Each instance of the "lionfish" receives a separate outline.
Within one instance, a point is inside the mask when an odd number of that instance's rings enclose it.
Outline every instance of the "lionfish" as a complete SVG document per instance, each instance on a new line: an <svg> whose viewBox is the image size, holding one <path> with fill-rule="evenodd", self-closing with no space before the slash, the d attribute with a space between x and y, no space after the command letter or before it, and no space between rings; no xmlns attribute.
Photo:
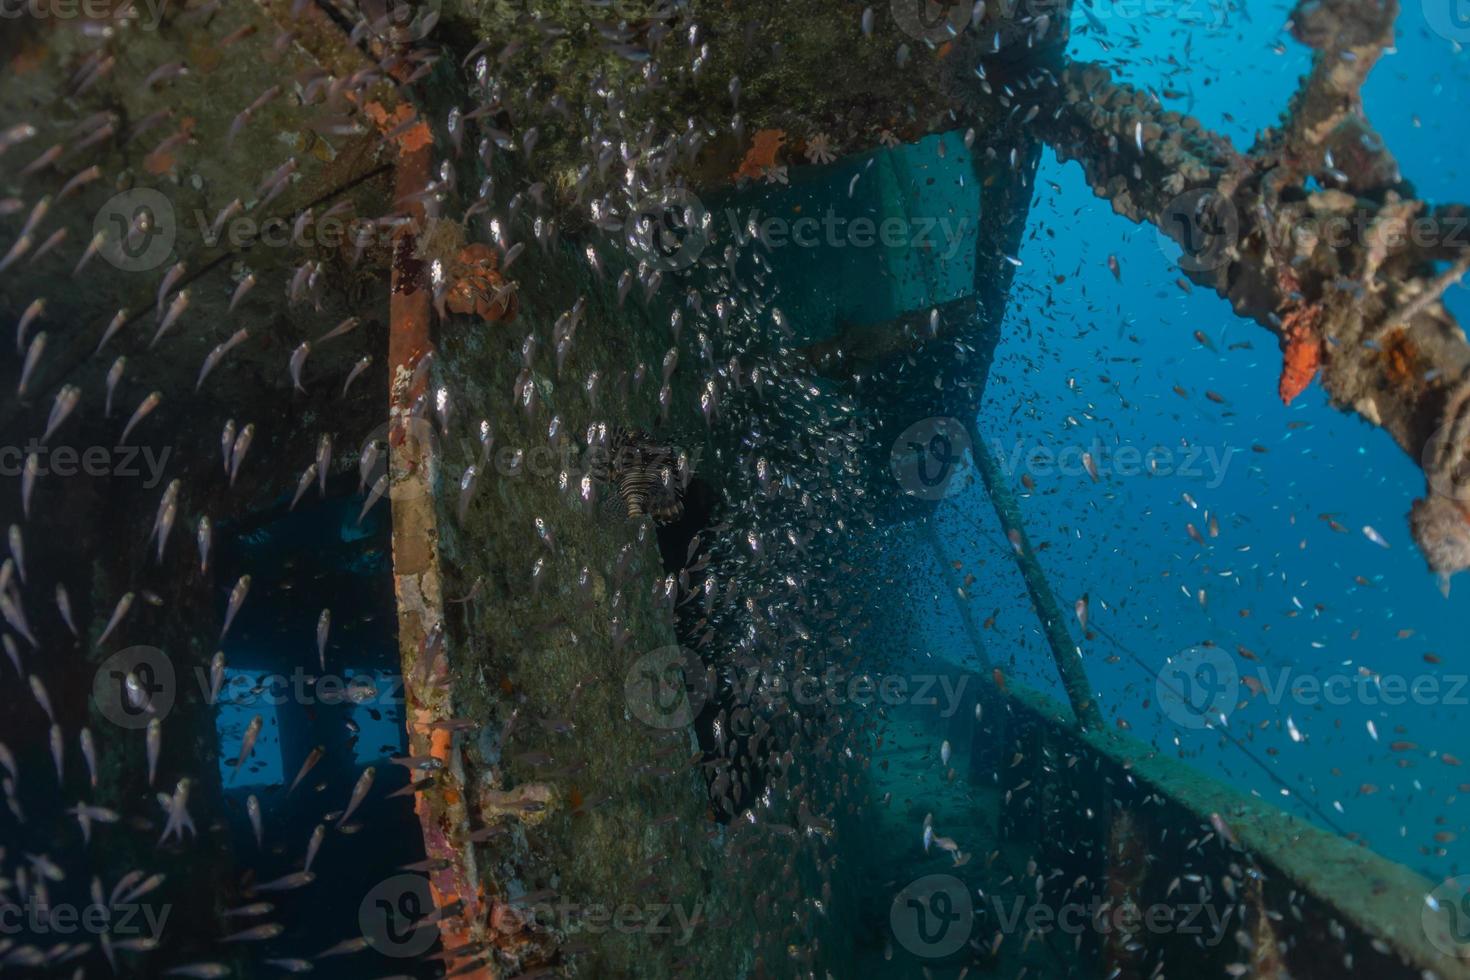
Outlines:
<svg viewBox="0 0 1470 980"><path fill-rule="evenodd" d="M616 487L625 505L629 520L650 516L659 524L673 523L682 517L684 483L680 457L673 446L658 442L644 430L616 426L611 428L607 439L605 456L595 461L593 471L597 478Z"/></svg>

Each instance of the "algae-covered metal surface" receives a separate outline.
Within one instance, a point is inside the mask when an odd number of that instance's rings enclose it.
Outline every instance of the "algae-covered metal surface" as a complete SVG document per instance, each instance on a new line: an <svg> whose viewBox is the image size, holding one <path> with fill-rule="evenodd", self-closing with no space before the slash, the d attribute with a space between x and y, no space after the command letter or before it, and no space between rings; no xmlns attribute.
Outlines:
<svg viewBox="0 0 1470 980"><path fill-rule="evenodd" d="M1052 318L1052 286L1098 287L1050 261L1057 230L1030 223L1046 143L1123 217L1168 225L1172 196L1208 189L1240 212L1242 232L1215 267L1187 270L1283 338L1287 403L1323 369L1326 389L1424 459L1432 490L1411 526L1436 573L1464 565L1459 476L1464 343L1438 301L1467 265L1460 254L1389 248L1387 232L1423 209L1362 117L1357 91L1388 42L1395 9L1302 4L1291 31L1318 54L1290 113L1248 153L1098 66L1069 62L1070 6L750 0L273 0L193 3L25 8L0 31L0 312L17 332L0 412L6 557L0 564L0 968L46 975L551 977L1160 976L1462 975L1451 896L1409 870L1102 728L1135 692L1093 688L1090 622L1123 613L1124 575L1059 601L1043 576L1084 537L1070 522L1027 533L1012 495L1069 496L966 450L1003 355L1005 382L1071 356L1031 321ZM1007 910L1067 910L1085 899L1100 916L1146 904L1206 910L1211 930L1046 927ZM1369 204L1375 233L1339 253L1274 247L1276 224ZM1058 397L1004 387L1016 428L1067 398L1064 433L1105 416L1086 364ZM1074 716L1014 680L1035 637L1045 637ZM1222 530L1209 509L1187 528L1203 552ZM1005 620L1009 589L1029 599L1041 622ZM1027 261L1047 268L1045 290L1012 291ZM64 932L56 914L100 909L102 924ZM969 546L994 537L1000 558L974 564ZM935 626L953 616L965 642L947 643Z"/></svg>

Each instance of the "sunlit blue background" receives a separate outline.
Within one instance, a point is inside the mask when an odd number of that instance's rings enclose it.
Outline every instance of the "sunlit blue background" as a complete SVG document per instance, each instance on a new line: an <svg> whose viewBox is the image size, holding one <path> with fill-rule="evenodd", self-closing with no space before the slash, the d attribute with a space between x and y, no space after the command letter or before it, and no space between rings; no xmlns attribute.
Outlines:
<svg viewBox="0 0 1470 980"><path fill-rule="evenodd" d="M1005 325L976 432L1003 462L1039 448L1076 453L1100 440L1106 451L1167 447L1180 464L1191 447L1227 463L1217 472L1204 457L1194 475L1036 474L1033 493L1012 473L1029 534L1070 622L1074 599L1089 594L1092 621L1139 659L1100 636L1083 643L1084 660L1109 722L1188 760L1205 772L1372 846L1436 879L1461 872L1470 775L1453 762L1470 756L1470 688L1460 686L1469 668L1470 583L1463 575L1444 599L1408 534L1406 514L1425 484L1419 468L1382 431L1331 407L1317 384L1285 408L1276 394L1281 358L1274 335L1233 315L1225 301L1207 290L1178 287L1177 250L1091 194L1076 163L1061 165L1048 150L1042 162ZM1285 29L1289 6L1250 4L1217 14L1202 0L1093 7L1108 34L1099 37L1077 13L1072 56L1101 62L1247 149L1260 129L1277 121L1311 56ZM1397 50L1384 56L1365 91L1366 111L1422 197L1434 202L1470 200L1463 153L1470 110L1470 56L1431 28L1416 1L1399 15ZM1241 671L1265 671L1268 679L1376 674L1438 679L1433 703L1317 705L1238 690L1245 707L1228 712L1229 742L1216 733L1183 729L1159 710L1154 675L1174 653L1208 640L1229 653ZM1019 682L1063 695L992 505L977 487L941 505L939 519L949 556L978 577L969 603L979 621L996 613L993 627L982 631L989 656ZM971 652L944 593L957 583L915 535L912 561L929 571L915 597L929 618L929 651L962 662ZM1470 293L1461 285L1446 296L1450 311L1470 323ZM1109 253L1120 260L1121 282L1107 270ZM1376 528L1390 547L1371 542L1363 527ZM1208 537L1206 512L1218 520L1219 537ZM1203 546L1186 533L1191 521L1206 540ZM1234 653L1240 645L1260 658L1254 663Z"/></svg>

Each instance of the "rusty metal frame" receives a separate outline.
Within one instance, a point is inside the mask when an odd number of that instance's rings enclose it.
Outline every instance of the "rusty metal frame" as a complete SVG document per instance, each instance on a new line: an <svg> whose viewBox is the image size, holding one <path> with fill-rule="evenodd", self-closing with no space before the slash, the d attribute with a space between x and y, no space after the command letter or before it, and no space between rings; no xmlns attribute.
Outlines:
<svg viewBox="0 0 1470 980"><path fill-rule="evenodd" d="M428 390L426 357L432 352L430 294L413 253L426 215L416 196L429 182L433 141L426 122L413 123L417 110L383 82L359 106L376 125L393 154L394 192L408 219L397 227L393 237L388 340L389 452L394 589L398 614L398 635L410 756L436 759L440 765L435 780L415 793L415 808L432 870L429 881L448 974L473 980L489 980L498 973L488 961L483 889L475 862L463 768L452 728L444 724L454 717L443 628L444 602L433 491L439 466L434 444L415 411ZM330 72L344 76L375 66L321 6L289 0L257 0L269 15L295 35L295 42Z"/></svg>

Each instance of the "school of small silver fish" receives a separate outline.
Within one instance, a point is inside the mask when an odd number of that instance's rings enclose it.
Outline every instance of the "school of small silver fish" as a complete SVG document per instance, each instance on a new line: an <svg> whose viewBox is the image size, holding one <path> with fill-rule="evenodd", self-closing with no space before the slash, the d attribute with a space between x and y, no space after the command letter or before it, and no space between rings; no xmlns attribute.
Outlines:
<svg viewBox="0 0 1470 980"><path fill-rule="evenodd" d="M671 265L667 234L713 234L685 181L716 145L734 145L740 188L780 193L806 179L794 148L778 163L779 137L746 131L754 103L779 97L729 70L745 47L782 41L710 34L693 0L497 3L506 38L446 32L439 3L327 0L125 2L101 17L32 23L0 43L12 93L0 95L0 307L16 317L14 370L0 422L28 438L3 491L7 556L1 565L0 974L139 977L624 975L610 964L661 950L646 976L873 976L897 955L913 976L1070 976L1071 942L988 920L943 955L891 937L906 881L953 874L968 905L1010 894L1064 904L1102 891L1111 905L1163 874L1164 895L1224 909L1236 957L1196 969L1186 948L1150 947L1146 936L1103 936L1110 977L1286 976L1276 940L1305 916L1339 976L1392 958L1389 942L1331 946L1343 926L1320 898L1277 888L1284 870L1254 857L1261 831L1213 801L1188 814L1159 790L1155 768L1118 767L1087 747L1131 728L1115 705L1109 730L1054 739L1020 706L996 620L960 612L977 661L938 730L913 705L798 696L900 661L898 593L938 608L979 595L976 568L941 560L959 583L910 593L886 546L919 508L892 486L886 404L973 407L990 361L964 315L925 303L881 368L861 345L832 354L809 342L784 259L739 239ZM356 622L336 600L238 568L240 541L261 545L254 516L302 520L333 497L351 497L343 542L392 526L394 562L412 562L412 486L398 466L407 443L433 446L431 515L454 528L418 546L450 570L430 587L397 590L400 609L444 608L409 659L406 743L361 764L356 721L338 743L295 745L263 700L271 686L230 661L262 609L306 602L308 622L281 657L311 683L352 667L355 638L390 621ZM586 871L553 836L586 828L621 862L609 886L629 902L694 901L668 867L693 868L740 898L689 914L692 945L631 952L535 912ZM448 675L485 607L514 601L526 610L597 609L591 633L553 613L524 623L524 643L594 648L601 671L553 699L531 679L478 676L486 697L468 704ZM623 686L655 627L677 636L693 711L636 761L582 741L635 726ZM397 955L370 928L334 935L302 925L322 908L374 911L330 877L348 852L354 865L431 884L409 918L436 941ZM905 38L885 5L833 4L854 44L893 43L893 70L997 19L984 1L945 5L949 34ZM1102 582L1067 597L1044 628L1080 654L1098 636L1136 660L1111 634L1126 584ZM963 140L933 142L938 159L962 145L1031 196L1035 156L961 126ZM65 440L114 448L98 466L141 469L145 479L89 490L61 475ZM1214 574L1233 521L1184 494L1180 535ZM1024 132L1055 79L974 68ZM391 364L390 306L425 290L434 319L421 347ZM463 581L475 543L457 535L497 522L518 562ZM1221 717L1203 725L1246 752L1259 741L1307 742L1315 726L1292 718L1235 733ZM1019 12L994 33L993 52L1052 41L1053 13ZM11 910L96 909L101 926L12 928ZM820 131L798 135L807 167L841 166L852 141ZM724 101L699 107L665 102L669 79L717 77ZM1458 767L1457 757L1384 727L1395 757ZM454 370L486 345L513 366L514 385ZM653 328L606 353L584 338L622 316ZM357 673L338 700L370 711L384 703L382 678ZM991 549L999 564L1045 551L1010 524ZM387 864L377 834L424 839L423 860ZM1375 528L1320 515L1325 527L1391 551L1399 541ZM410 191L382 183L427 146L427 168ZM163 703L156 660L116 658L156 645L178 682ZM1464 821L1445 815L1423 853L1446 856ZM849 201L879 192L871 159L844 184ZM614 825L598 812L644 799L646 822ZM539 481L545 508L529 513L512 480ZM560 79L550 56L573 43L586 57ZM234 709L227 753L209 721L218 705ZM574 466L538 470L537 451L571 449ZM973 816L982 804L1001 811L1010 841ZM1006 283L1022 260L1003 251L988 271ZM605 563L589 540L616 534L627 539ZM1081 453L1087 484L1108 484L1098 457ZM891 149L912 126L893 119L877 139ZM609 413L638 404L652 433ZM1145 152L1143 123L1113 153ZM1186 600L1208 608L1214 592L1190 584ZM1111 253L1102 265L1117 283L1128 273ZM1274 777L1283 795L1325 798ZM1147 754L1186 756L1178 739ZM1109 29L1082 3L1094 38ZM1376 793L1367 783L1327 807ZM1014 492L1048 493L1027 475ZM260 783L274 751L280 778Z"/></svg>

